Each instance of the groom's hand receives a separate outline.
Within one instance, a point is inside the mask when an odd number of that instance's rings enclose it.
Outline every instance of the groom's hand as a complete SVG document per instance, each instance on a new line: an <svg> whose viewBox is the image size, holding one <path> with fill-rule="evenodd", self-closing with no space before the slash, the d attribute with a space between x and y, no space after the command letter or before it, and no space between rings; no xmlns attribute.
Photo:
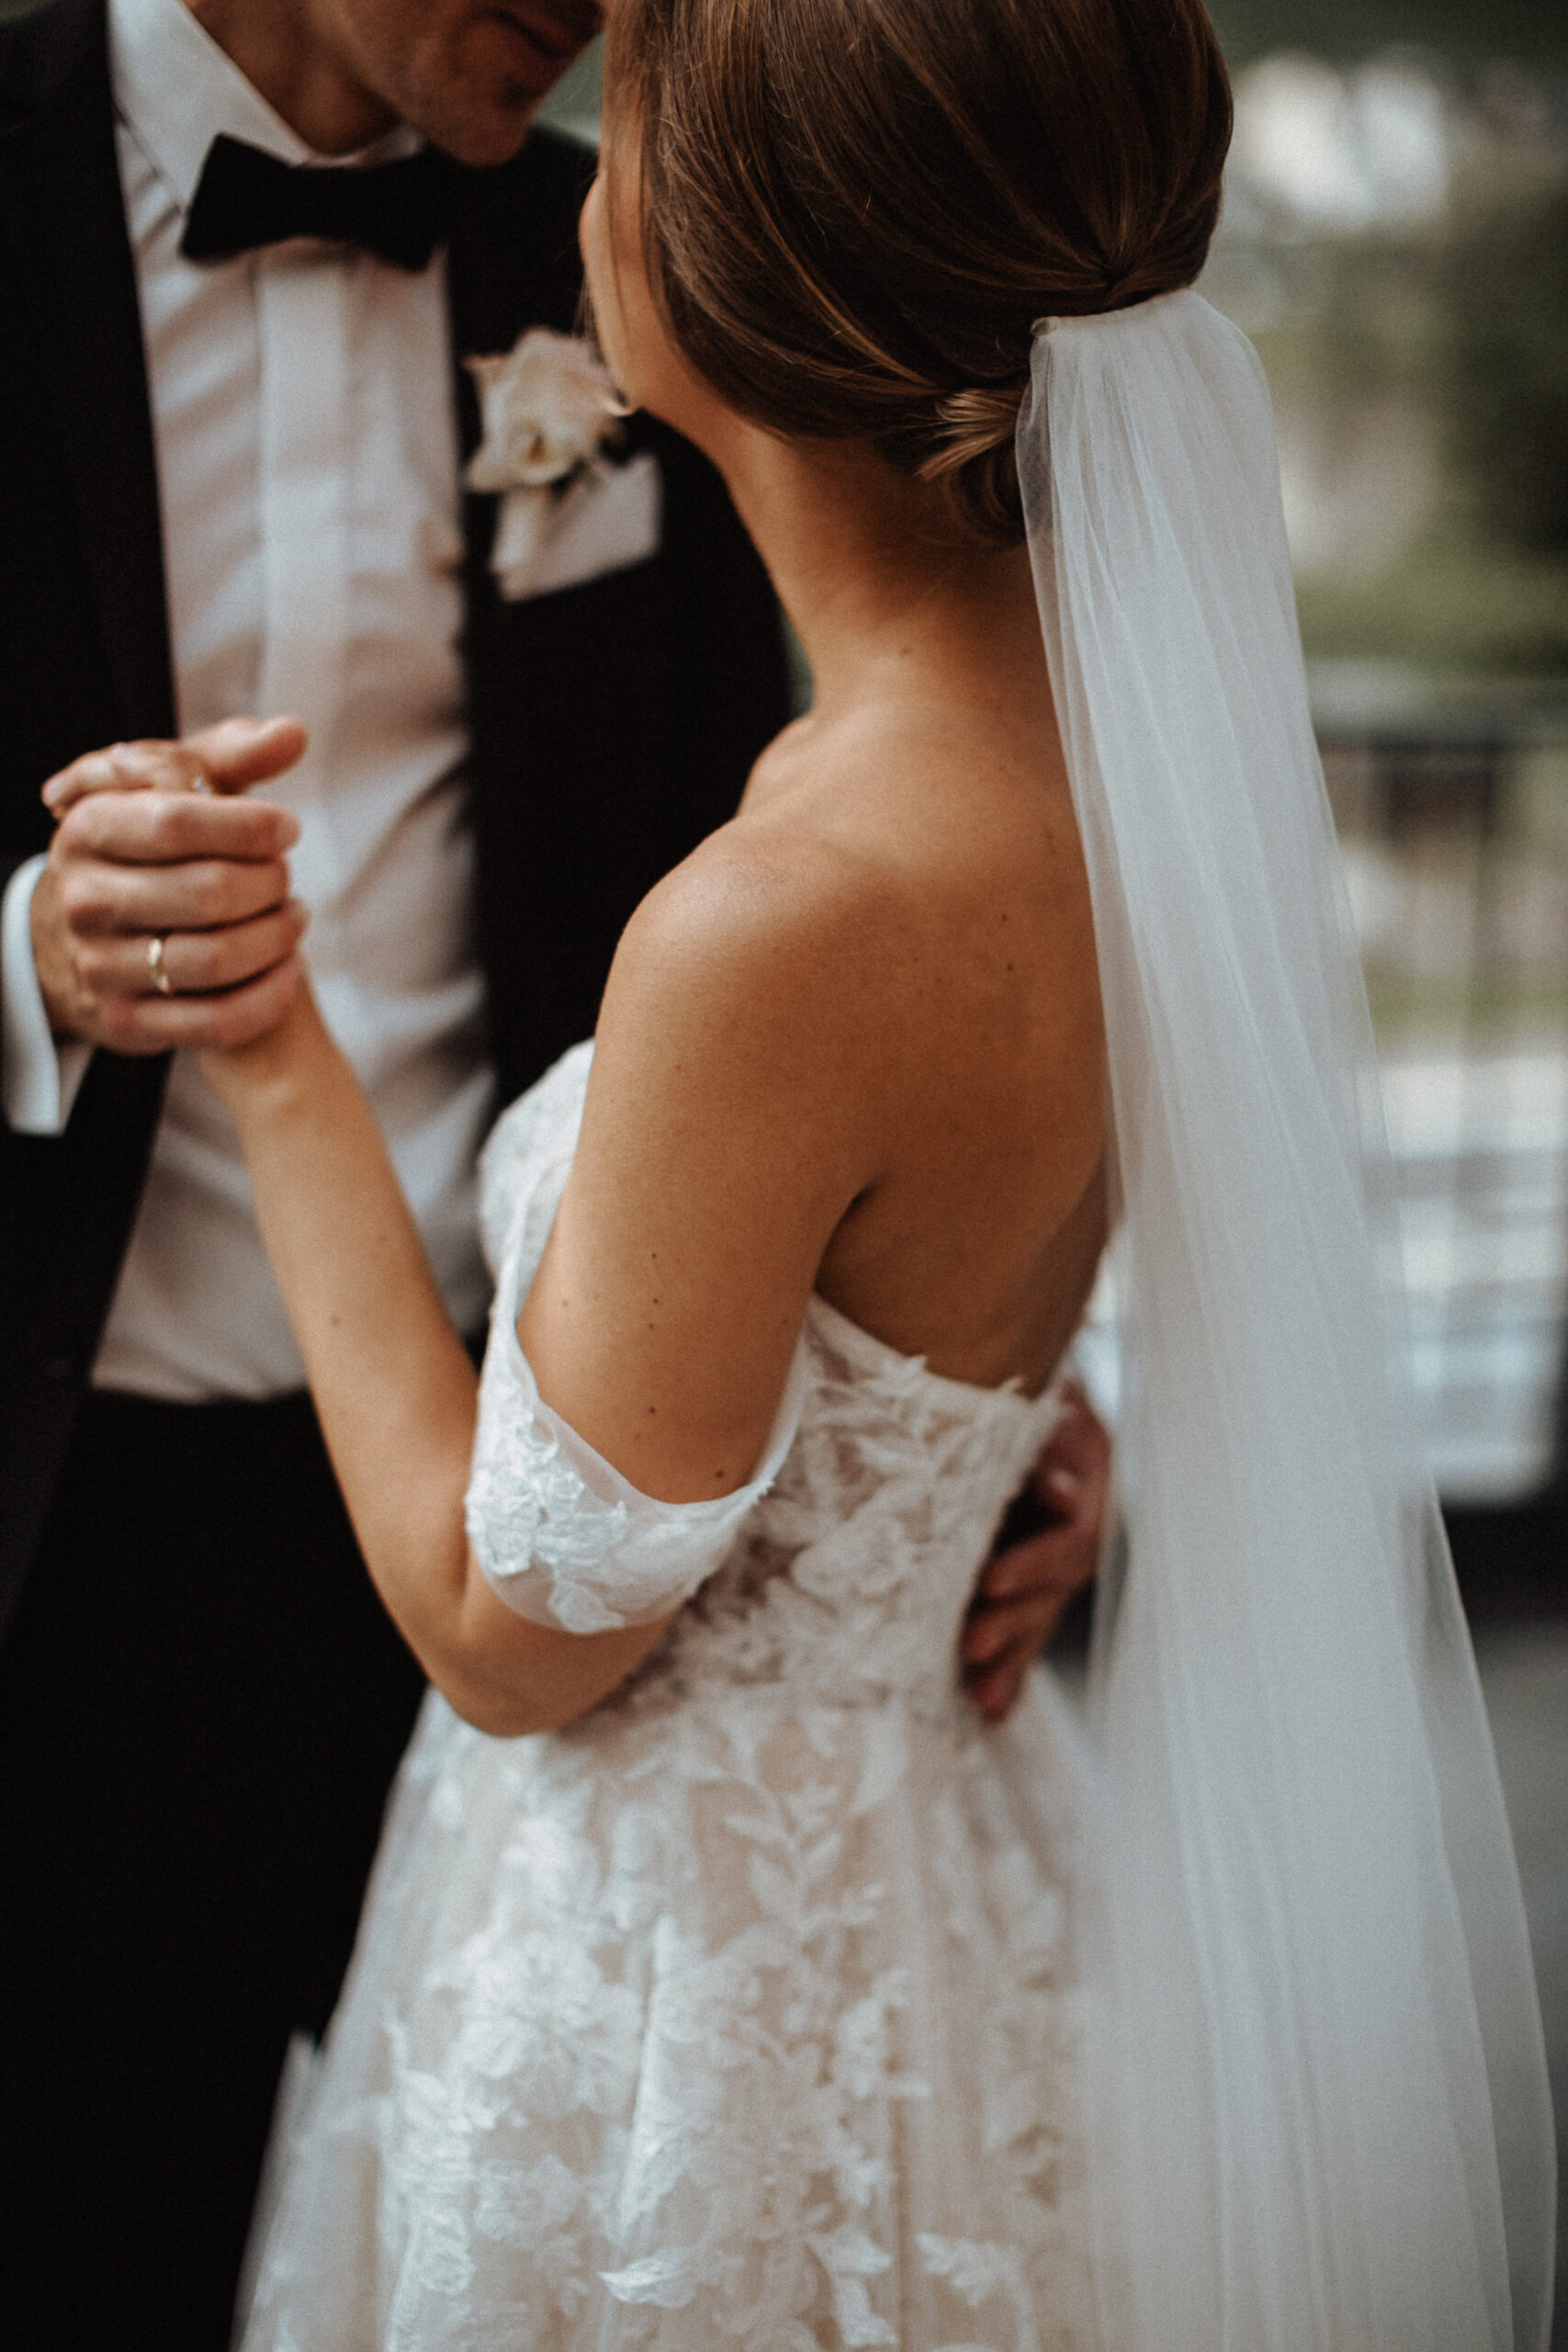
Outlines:
<svg viewBox="0 0 1568 2352"><path fill-rule="evenodd" d="M1031 1475L1029 1484L1008 1517L1032 1521L1032 1531L1010 1543L1005 1532L981 1575L965 1623L961 1648L965 1683L973 1701L988 1722L1000 1723L1017 1703L1028 1668L1055 1630L1066 1605L1095 1576L1110 1478L1111 1438L1077 1382L1066 1385L1064 1413Z"/></svg>
<svg viewBox="0 0 1568 2352"><path fill-rule="evenodd" d="M32 949L53 1033L132 1055L236 1046L265 1033L284 1015L299 984L304 912L290 898L286 854L299 836L296 818L278 806L231 797L289 768L304 749L304 730L294 720L231 720L178 742L132 742L85 754L47 783L42 796L58 821L47 865L33 892Z"/></svg>

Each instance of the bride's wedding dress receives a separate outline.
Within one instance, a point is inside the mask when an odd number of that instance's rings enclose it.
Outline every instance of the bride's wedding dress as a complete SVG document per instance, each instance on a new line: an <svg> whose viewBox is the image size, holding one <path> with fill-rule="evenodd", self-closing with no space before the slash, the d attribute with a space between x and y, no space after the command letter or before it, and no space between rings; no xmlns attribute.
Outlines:
<svg viewBox="0 0 1568 2352"><path fill-rule="evenodd" d="M957 1628L1000 1514L1045 1439L1057 1401L942 1379L814 1300L761 1478L736 1498L683 1507L640 1499L539 1406L512 1328L570 1167L590 1065L579 1047L503 1117L486 1152L483 1217L499 1285L469 1511L480 1556L549 1559L547 1609L567 1624L648 1618L691 1586L694 1562L724 1555L638 1672L568 1731L510 1741L481 1736L432 1694L398 1786L351 1975L286 2172L243 2344L259 2352L524 2352L530 2346L783 2352L888 2345L919 2352L1060 2352L1089 2343L1073 1886L1085 1787L1073 1716L1043 1670L1005 1729L987 1729L958 1689Z"/></svg>

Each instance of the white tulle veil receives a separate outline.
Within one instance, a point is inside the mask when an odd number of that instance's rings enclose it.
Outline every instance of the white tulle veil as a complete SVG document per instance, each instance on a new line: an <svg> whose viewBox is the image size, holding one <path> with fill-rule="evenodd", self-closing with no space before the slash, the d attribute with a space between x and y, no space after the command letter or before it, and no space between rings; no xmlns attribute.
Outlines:
<svg viewBox="0 0 1568 2352"><path fill-rule="evenodd" d="M1371 1035L1312 729L1283 531L1269 402L1251 345L1199 296L1180 291L1111 315L1041 322L1018 433L1020 472L1051 675L1089 866L1109 1043L1125 1325L1121 1452L1125 1565L1102 1600L1091 1686L1106 1780L1089 1997L1092 2178L1106 2346L1124 2352L1540 2352L1550 2323L1554 2183L1543 2048L1521 1902L1482 1702L1433 1493L1413 1432L1388 1297L1395 1248Z"/></svg>

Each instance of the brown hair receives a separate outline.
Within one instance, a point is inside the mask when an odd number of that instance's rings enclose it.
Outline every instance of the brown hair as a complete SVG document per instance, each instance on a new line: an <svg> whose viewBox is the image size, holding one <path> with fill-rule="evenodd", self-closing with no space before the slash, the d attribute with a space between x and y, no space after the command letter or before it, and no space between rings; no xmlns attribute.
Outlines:
<svg viewBox="0 0 1568 2352"><path fill-rule="evenodd" d="M1037 318L1119 309L1193 280L1215 224L1232 111L1224 59L1201 0L617 0L609 18L611 115L640 119L644 228L650 283L670 333L690 366L738 411L786 435L869 440L903 471L946 484L958 515L987 538L1015 542L1022 530L1011 444Z"/></svg>

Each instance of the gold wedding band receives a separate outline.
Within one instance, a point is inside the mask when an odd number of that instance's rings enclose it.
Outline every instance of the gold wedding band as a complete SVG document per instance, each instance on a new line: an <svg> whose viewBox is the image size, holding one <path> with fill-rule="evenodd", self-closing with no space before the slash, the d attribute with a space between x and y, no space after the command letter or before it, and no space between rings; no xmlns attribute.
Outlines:
<svg viewBox="0 0 1568 2352"><path fill-rule="evenodd" d="M165 967L164 960L166 943L165 936L153 935L147 942L146 957L153 989L162 996L168 996L174 993L173 985Z"/></svg>

